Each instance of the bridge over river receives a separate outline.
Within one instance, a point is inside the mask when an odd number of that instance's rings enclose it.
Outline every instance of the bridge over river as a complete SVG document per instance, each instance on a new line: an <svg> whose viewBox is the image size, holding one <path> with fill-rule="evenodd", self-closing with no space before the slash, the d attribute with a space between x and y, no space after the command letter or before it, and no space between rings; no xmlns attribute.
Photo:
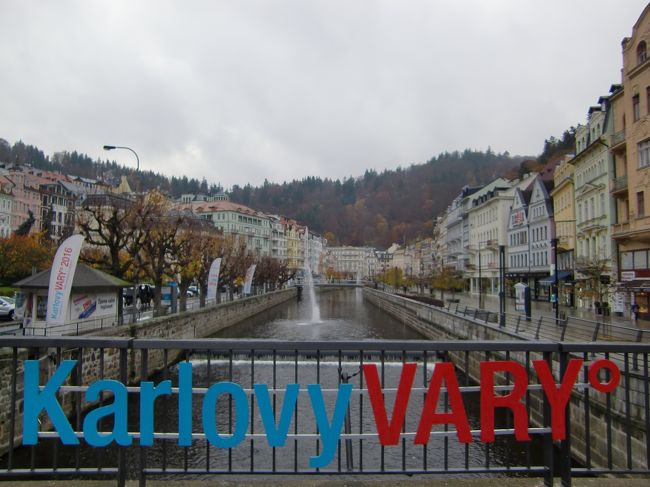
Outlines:
<svg viewBox="0 0 650 487"><path fill-rule="evenodd" d="M647 432L650 420L649 365L650 346L643 343L570 343L521 337L478 315L467 316L366 288L325 287L313 295L306 291L299 302L293 290L171 317L150 320L142 330L132 325L83 337L2 337L0 434L5 441L5 453L0 462L0 478L62 477L83 478L115 477L121 486L128 479L190 479L245 474L282 475L341 474L377 479L386 474L457 476L540 476L549 486L556 475L568 486L572 477L612 474L646 476L650 473ZM33 380L42 385L68 362L70 372L53 396L68 417L69 427L80 444L61 444L61 425L53 425L47 408L25 416L23 398L29 387L33 398L46 392L33 389ZM555 398L564 395L566 403L550 401L539 370L555 375L549 382L560 387ZM87 392L94 381L112 379L111 388L94 397ZM38 424L31 424L36 445L25 445L24 424L38 417ZM105 435L109 444L100 448L86 445ZM598 389L613 384L617 371L621 375L611 393ZM150 379L145 401L140 380ZM32 372L24 367L31 360L35 367ZM124 418L116 411L124 405ZM593 368L604 364L600 374Z"/></svg>

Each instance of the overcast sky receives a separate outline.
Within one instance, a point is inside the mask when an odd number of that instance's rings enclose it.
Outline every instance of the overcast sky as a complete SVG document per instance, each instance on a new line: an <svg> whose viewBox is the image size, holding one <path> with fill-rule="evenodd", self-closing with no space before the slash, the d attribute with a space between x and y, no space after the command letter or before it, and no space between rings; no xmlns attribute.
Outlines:
<svg viewBox="0 0 650 487"><path fill-rule="evenodd" d="M367 167L379 170L423 162L445 150L484 149L529 155L541 152L543 140L585 120L588 107L620 80L622 38L628 36L647 2L639 0L449 1L260 0L256 1L62 1L0 0L0 137L12 143L21 139L51 154L63 150L75 150L130 166L136 163L129 151L107 153L100 148L105 144L130 146L138 152L142 169L218 182L226 186L280 182L310 175L334 178L361 175Z"/></svg>

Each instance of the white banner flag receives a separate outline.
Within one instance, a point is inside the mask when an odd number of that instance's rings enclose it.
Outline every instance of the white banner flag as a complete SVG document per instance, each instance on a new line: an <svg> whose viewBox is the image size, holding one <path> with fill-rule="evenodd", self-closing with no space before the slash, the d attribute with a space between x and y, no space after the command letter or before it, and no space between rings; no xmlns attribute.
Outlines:
<svg viewBox="0 0 650 487"><path fill-rule="evenodd" d="M252 282L256 266L257 265L253 264L247 269L245 280L243 293L246 294L250 294Z"/></svg>
<svg viewBox="0 0 650 487"><path fill-rule="evenodd" d="M216 299L220 269L222 258L216 258L212 263L209 271L208 280L207 295L206 300L214 300Z"/></svg>
<svg viewBox="0 0 650 487"><path fill-rule="evenodd" d="M84 239L83 235L74 235L65 240L58 248L51 267L48 294L46 323L49 325L64 324L68 307L72 284L80 252Z"/></svg>

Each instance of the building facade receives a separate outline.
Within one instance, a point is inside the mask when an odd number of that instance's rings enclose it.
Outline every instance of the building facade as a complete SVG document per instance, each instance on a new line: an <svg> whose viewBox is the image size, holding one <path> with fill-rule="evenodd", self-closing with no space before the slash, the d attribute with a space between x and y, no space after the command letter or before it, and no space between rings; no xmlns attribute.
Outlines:
<svg viewBox="0 0 650 487"><path fill-rule="evenodd" d="M575 258L576 227L575 206L574 175L575 166L568 161L573 157L569 156L557 167L554 176L554 188L550 193L552 198L557 242L557 262L558 276L564 277L558 289L560 302L566 306L574 307L575 303L574 280Z"/></svg>
<svg viewBox="0 0 650 487"><path fill-rule="evenodd" d="M610 264L615 260L612 250L611 227L614 213L609 192L613 169L613 161L607 142L608 126L611 126L611 111L609 107L609 97L601 97L599 105L590 107L587 123L578 127L576 131L576 155L570 162L574 167L575 204L576 214L576 248L575 252L576 266L576 306L592 308L594 304L609 301L609 282L613 282L612 275L616 268Z"/></svg>
<svg viewBox="0 0 650 487"><path fill-rule="evenodd" d="M650 319L650 206L648 190L650 181L650 4L644 10L633 27L631 37L623 38L622 47L623 61L621 87L615 86L611 97L613 114L613 133L609 142L615 159L614 168L615 172L611 191L616 200L616 220L612 228L612 235L618 247L620 309L629 313L630 306L635 303L640 307L640 319Z"/></svg>
<svg viewBox="0 0 650 487"><path fill-rule="evenodd" d="M0 174L0 238L6 238L10 236L12 232L12 219L14 202L13 191L14 183L4 176Z"/></svg>

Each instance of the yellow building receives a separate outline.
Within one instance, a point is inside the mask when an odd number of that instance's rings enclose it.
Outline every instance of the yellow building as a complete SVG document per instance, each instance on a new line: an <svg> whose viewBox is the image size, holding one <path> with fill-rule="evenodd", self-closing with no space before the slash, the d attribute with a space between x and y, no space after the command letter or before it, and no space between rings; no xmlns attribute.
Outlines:
<svg viewBox="0 0 650 487"><path fill-rule="evenodd" d="M574 273L576 234L575 201L574 184L573 178L575 166L569 162L572 156L567 156L556 168L554 174L554 188L550 194L553 201L555 228L555 234L558 241L558 271ZM563 305L574 306L575 298L572 280L570 278L559 291L559 297Z"/></svg>
<svg viewBox="0 0 650 487"><path fill-rule="evenodd" d="M615 159L615 175L610 187L611 193L615 198L617 219L612 228L612 236L618 246L619 272L622 309L635 303L640 306L640 319L649 319L650 295L650 204L646 202L650 185L650 59L648 50L650 46L650 6L648 4L634 26L631 37L623 39L622 46L623 55L622 86L614 85L611 100L614 113L614 131L609 144Z"/></svg>

